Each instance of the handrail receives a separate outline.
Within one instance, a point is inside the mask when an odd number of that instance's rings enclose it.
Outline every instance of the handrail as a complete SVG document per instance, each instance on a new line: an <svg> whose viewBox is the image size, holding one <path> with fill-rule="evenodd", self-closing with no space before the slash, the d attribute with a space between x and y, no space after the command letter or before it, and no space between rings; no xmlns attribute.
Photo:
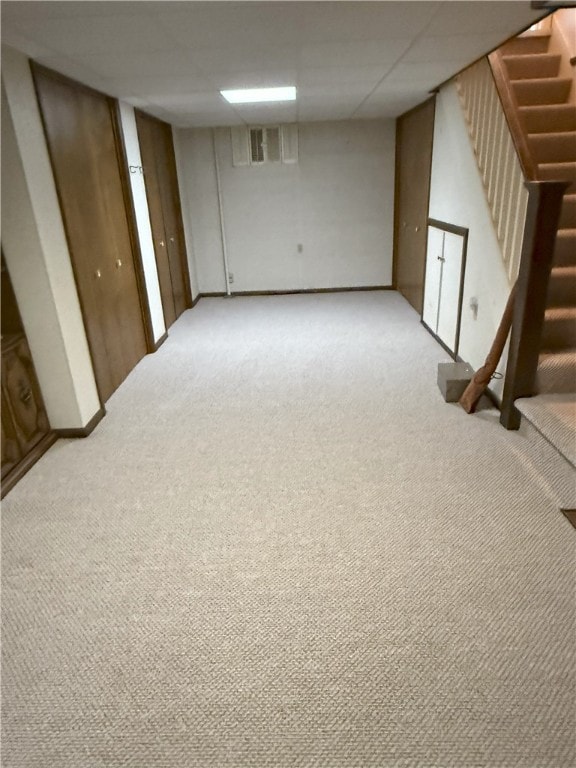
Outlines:
<svg viewBox="0 0 576 768"><path fill-rule="evenodd" d="M512 328L502 401L500 423L508 429L519 429L521 414L513 403L517 398L533 396L534 392L536 373L539 359L540 343L545 314L547 293L556 237L564 192L571 183L567 181L531 181L525 183L528 190L528 203Z"/></svg>
<svg viewBox="0 0 576 768"><path fill-rule="evenodd" d="M525 131L520 121L518 110L518 103L508 75L501 51L497 49L487 57L489 61L496 88L510 131L523 172L526 181L534 181L537 177L537 168L532 158Z"/></svg>

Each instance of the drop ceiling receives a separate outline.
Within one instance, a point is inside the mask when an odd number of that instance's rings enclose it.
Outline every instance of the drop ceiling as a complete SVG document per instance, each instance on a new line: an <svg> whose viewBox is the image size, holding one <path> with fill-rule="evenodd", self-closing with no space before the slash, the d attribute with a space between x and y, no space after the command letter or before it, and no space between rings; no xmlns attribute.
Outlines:
<svg viewBox="0 0 576 768"><path fill-rule="evenodd" d="M2 42L21 51L42 64L181 127L349 119L394 118L426 99L431 90L544 15L527 1L405 2L317 2L313 1L269 2L112 1L2 0ZM296 84L299 93L295 104L230 106L218 92L223 89L270 87Z"/></svg>

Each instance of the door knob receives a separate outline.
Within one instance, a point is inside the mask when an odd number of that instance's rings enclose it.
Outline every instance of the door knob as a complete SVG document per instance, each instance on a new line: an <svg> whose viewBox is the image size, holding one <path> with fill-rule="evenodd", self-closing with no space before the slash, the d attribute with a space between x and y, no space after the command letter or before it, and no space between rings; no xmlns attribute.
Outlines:
<svg viewBox="0 0 576 768"><path fill-rule="evenodd" d="M162 239L159 243L159 244L161 247L165 247L165 243Z"/></svg>
<svg viewBox="0 0 576 768"><path fill-rule="evenodd" d="M420 227L418 226L416 226L415 229L416 232L419 232L420 231Z"/></svg>
<svg viewBox="0 0 576 768"><path fill-rule="evenodd" d="M116 267L119 268L122 266L122 261L119 259L117 259L116 262Z"/></svg>
<svg viewBox="0 0 576 768"><path fill-rule="evenodd" d="M442 262L445 262L445 257L439 256L437 256L437 259Z"/></svg>
<svg viewBox="0 0 576 768"><path fill-rule="evenodd" d="M95 276L97 279L101 278L101 270L99 269L98 268L95 272Z"/></svg>
<svg viewBox="0 0 576 768"><path fill-rule="evenodd" d="M170 240L171 243L174 243L175 241L173 237L171 237Z"/></svg>

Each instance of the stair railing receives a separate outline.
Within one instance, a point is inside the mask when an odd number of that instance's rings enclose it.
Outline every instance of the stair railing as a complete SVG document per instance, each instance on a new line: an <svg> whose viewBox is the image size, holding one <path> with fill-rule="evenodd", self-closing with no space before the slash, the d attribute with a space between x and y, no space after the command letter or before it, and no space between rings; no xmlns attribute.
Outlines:
<svg viewBox="0 0 576 768"><path fill-rule="evenodd" d="M508 429L518 429L521 417L513 402L518 398L532 396L534 392L548 287L563 196L569 181L536 181L537 170L518 116L517 107L500 53L496 53L475 63L456 78L457 88L500 245L509 280L517 283L514 312L502 401L500 422Z"/></svg>
<svg viewBox="0 0 576 768"><path fill-rule="evenodd" d="M518 398L534 396L542 329L546 306L546 299L563 196L569 181L531 181L525 183L528 190L528 204L512 324L511 335L501 408L500 423L508 429L519 429L521 416L513 402Z"/></svg>
<svg viewBox="0 0 576 768"><path fill-rule="evenodd" d="M457 89L468 127L469 133L494 224L509 282L513 283L518 274L528 195L524 182L527 176L519 159L502 104L496 86L488 59L484 58L462 72L456 78Z"/></svg>

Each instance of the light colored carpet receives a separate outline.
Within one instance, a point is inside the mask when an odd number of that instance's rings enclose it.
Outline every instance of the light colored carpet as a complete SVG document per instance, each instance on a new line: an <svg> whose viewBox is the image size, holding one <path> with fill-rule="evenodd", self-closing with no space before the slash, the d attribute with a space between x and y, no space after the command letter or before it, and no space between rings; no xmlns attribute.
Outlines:
<svg viewBox="0 0 576 768"><path fill-rule="evenodd" d="M445 404L436 386L437 362L447 359L408 305L393 292L203 300L179 320L161 351L145 359L108 403L108 416L87 441L59 441L3 502L3 767L18 768L563 768L575 765L574 696L575 534L531 458L526 438L503 430L493 409L469 416L455 404Z"/></svg>

